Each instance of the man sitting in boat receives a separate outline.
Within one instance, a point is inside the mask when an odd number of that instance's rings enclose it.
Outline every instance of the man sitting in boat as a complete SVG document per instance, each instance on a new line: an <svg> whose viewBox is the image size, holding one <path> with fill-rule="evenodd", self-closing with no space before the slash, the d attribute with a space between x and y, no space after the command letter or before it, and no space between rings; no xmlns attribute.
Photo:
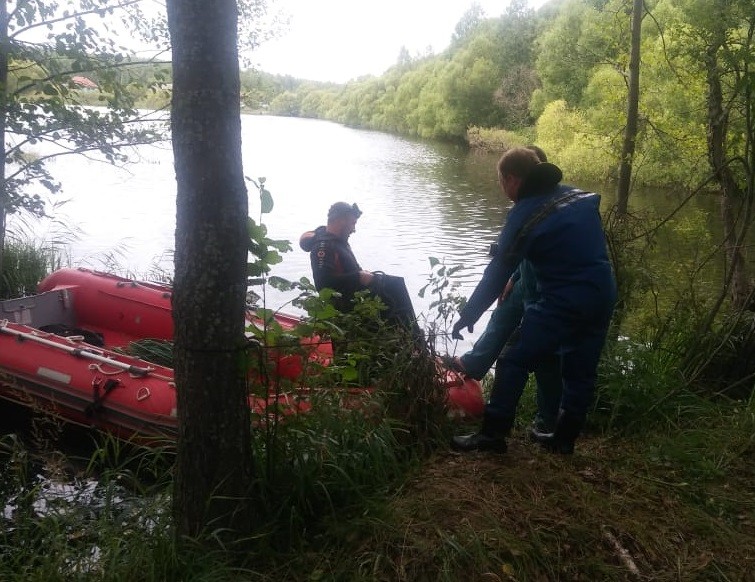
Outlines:
<svg viewBox="0 0 755 582"><path fill-rule="evenodd" d="M327 288L337 291L341 296L333 298L333 304L340 311L346 313L353 309L354 294L359 291L368 290L381 298L387 308L383 313L383 317L386 321L403 324L412 329L415 333L419 332L411 300L402 278L365 270L361 268L348 242L350 235L354 233L357 221L363 213L357 205L344 202L336 202L328 209L327 224L301 234L299 244L302 249L310 253L311 263L315 286L318 291Z"/></svg>
<svg viewBox="0 0 755 582"><path fill-rule="evenodd" d="M299 242L302 249L310 253L311 265L316 289L330 288L340 293L340 297L334 297L334 305L339 311L348 312L353 309L353 296L358 291L368 289L375 277L374 273L361 268L348 242L350 235L354 233L357 221L362 213L357 205L344 202L337 202L329 208L327 224L302 234Z"/></svg>

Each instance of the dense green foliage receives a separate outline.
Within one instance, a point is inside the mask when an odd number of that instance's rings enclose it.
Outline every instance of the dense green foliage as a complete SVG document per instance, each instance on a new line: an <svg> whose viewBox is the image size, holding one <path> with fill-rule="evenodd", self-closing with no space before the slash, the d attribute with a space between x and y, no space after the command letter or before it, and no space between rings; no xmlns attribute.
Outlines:
<svg viewBox="0 0 755 582"><path fill-rule="evenodd" d="M9 39L2 47L3 74L8 80L2 87L3 131L11 138L5 145L4 159L12 169L3 175L3 212L11 212L21 207L36 212L44 212L39 196L28 192L30 184L40 183L51 192L58 192L60 186L46 168L46 161L52 157L80 152L99 153L110 162L124 161L123 149L127 145L157 139L154 128L137 125L140 115L136 108L136 100L150 91L155 91L165 79L165 66L137 62L128 51L113 40L124 26L132 29L135 34L146 34L151 23L136 6L124 6L113 12L105 2L85 2L65 8L56 2L41 3L26 1L20 3L2 24ZM47 30L41 43L33 31L41 28Z"/></svg>
<svg viewBox="0 0 755 582"><path fill-rule="evenodd" d="M241 71L242 103L246 111L328 119L354 126L428 138L461 141L493 149L507 143L526 143L535 141L574 178L596 180L613 179L618 166L625 112L630 3L625 0L570 0L550 3L535 12L520 1L511 3L502 16L488 19L475 7L457 25L448 48L440 54L410 55L404 50L394 66L378 77L364 76L343 85L313 82L251 70ZM636 183L695 187L709 177L706 148L707 86L703 60L716 22L722 22L726 41L718 50L723 57L720 73L726 100L752 92L750 69L753 51L748 33L753 5L750 0L728 3L719 19L712 19L692 0L656 0L646 4L648 14L643 21L640 122L634 177ZM131 62L133 57L105 51L98 54L83 44L81 56L53 52L43 60L56 63L56 77L51 77L40 56L13 56L7 85L14 95L21 73L27 82L20 94L45 90L42 83L61 78L54 91L74 103L99 104L129 103L143 107L165 107L169 100L170 68L161 62ZM747 116L746 98L727 114L732 128L728 136L732 157L746 155L742 121ZM87 91L70 84L71 77L82 73L97 83L98 91Z"/></svg>
<svg viewBox="0 0 755 582"><path fill-rule="evenodd" d="M428 138L467 141L474 146L481 145L480 134L490 132L484 147L495 148L502 144L536 142L573 177L595 180L612 179L617 171L625 122L631 2L624 0L552 2L536 12L515 1L500 18L485 18L474 9L460 22L448 49L437 55L410 56L404 53L396 64L381 76L359 78L341 86L303 82L267 91L268 111L280 115L323 118L354 126ZM694 188L710 175L706 157L707 85L703 60L716 22L721 22L725 41L718 49L723 58L719 73L725 97L738 103L728 112L730 157L747 156L745 119L753 113L746 97L752 92L752 18L755 8L751 0L722 4L719 19L707 15L699 2L684 0L655 0L646 4L648 14L643 21L641 79L640 124L634 168L635 183ZM520 136L511 140L511 132Z"/></svg>

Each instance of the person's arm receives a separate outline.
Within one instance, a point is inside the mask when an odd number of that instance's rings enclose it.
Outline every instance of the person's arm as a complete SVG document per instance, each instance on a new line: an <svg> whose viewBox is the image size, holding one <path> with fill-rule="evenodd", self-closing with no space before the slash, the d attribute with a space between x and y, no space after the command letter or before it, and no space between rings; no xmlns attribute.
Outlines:
<svg viewBox="0 0 755 582"><path fill-rule="evenodd" d="M299 243L301 249L307 252L311 252L315 244L315 238L317 234L320 234L325 231L325 226L319 226L314 230L306 231L300 236Z"/></svg>
<svg viewBox="0 0 755 582"><path fill-rule="evenodd" d="M520 262L522 258L522 246L517 239L522 221L520 217L523 213L516 212L517 208L515 205L500 235L498 251L485 269L482 279L461 311L459 320L453 325L452 338L461 339L460 330L466 328L470 331L485 310L501 295Z"/></svg>
<svg viewBox="0 0 755 582"><path fill-rule="evenodd" d="M461 317L468 325L473 324L479 319L482 314L502 293L510 278L516 264L498 257L496 257L490 263L483 273L483 277L470 297L461 313Z"/></svg>

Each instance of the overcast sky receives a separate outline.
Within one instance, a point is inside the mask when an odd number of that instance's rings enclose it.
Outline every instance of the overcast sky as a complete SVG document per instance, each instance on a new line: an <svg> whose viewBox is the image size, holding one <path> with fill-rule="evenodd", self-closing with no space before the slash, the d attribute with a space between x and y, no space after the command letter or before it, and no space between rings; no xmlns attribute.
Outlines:
<svg viewBox="0 0 755 582"><path fill-rule="evenodd" d="M401 47L405 46L411 55L424 54L429 45L436 54L447 48L457 23L473 4L475 0L274 0L270 7L290 16L290 24L278 39L266 43L254 52L251 59L262 71L278 74L288 74L297 78L341 83L366 74L379 75L396 63ZM488 17L498 17L506 11L510 0L476 0ZM547 0L529 0L530 7L540 7Z"/></svg>

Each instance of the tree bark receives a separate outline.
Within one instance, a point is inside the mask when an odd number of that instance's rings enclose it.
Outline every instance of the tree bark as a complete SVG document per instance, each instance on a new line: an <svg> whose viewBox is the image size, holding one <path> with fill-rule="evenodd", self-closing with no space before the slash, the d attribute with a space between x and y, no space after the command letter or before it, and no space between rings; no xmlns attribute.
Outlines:
<svg viewBox="0 0 755 582"><path fill-rule="evenodd" d="M722 23L713 33L704 59L708 92L707 97L707 140L708 158L715 179L721 190L721 212L724 234L724 244L730 295L735 306L744 308L750 300L750 287L746 263L742 249L742 237L737 232L737 217L739 213L735 211L735 207L744 200L743 193L727 161L726 152L729 121L729 112L724 102L721 80L721 72L718 60L718 52L725 42L725 31Z"/></svg>
<svg viewBox="0 0 755 582"><path fill-rule="evenodd" d="M228 544L251 527L248 493L252 472L250 418L243 362L246 282L248 198L242 169L239 66L237 46L237 4L235 0L168 0L167 7L173 54L172 134L177 184L177 209L173 311L175 330L174 354L179 426L177 468L174 491L174 511L177 539L220 531L222 544Z"/></svg>
<svg viewBox="0 0 755 582"><path fill-rule="evenodd" d="M633 0L633 6L631 22L631 43L629 67L627 114L627 121L625 129L619 173L617 192L617 208L616 213L619 217L627 215L628 210L628 200L630 191L633 161L636 145L636 139L638 131L638 111L640 87L640 63L641 27L643 16L643 0Z"/></svg>
<svg viewBox="0 0 755 582"><path fill-rule="evenodd" d="M5 147L6 137L8 93L7 85L8 75L9 45L8 16L7 2L0 0L0 277L2 277L5 248L6 226L8 207L8 192L6 180L6 151Z"/></svg>

